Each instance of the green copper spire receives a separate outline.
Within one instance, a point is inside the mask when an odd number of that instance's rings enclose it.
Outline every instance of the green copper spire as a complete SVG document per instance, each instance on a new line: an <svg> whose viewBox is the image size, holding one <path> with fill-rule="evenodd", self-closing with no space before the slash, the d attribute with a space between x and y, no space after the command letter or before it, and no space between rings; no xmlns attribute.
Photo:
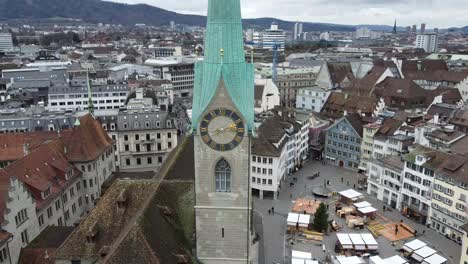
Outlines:
<svg viewBox="0 0 468 264"><path fill-rule="evenodd" d="M195 78L193 108L193 129L197 130L200 116L205 110L211 101L221 80L223 80L231 98L236 106L247 122L249 130L253 129L254 117L254 66L245 62L241 13L240 0L209 0L208 7L208 14L205 41L205 56L203 62L196 63L195 68Z"/></svg>

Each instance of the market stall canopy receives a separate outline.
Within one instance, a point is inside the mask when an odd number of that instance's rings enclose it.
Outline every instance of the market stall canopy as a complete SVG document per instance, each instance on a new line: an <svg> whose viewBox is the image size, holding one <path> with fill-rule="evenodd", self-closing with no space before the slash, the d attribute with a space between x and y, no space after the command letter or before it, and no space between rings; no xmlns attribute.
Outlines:
<svg viewBox="0 0 468 264"><path fill-rule="evenodd" d="M340 243L343 249L353 249L353 244L348 234L342 233L338 233L337 236Z"/></svg>
<svg viewBox="0 0 468 264"><path fill-rule="evenodd" d="M427 245L427 244L417 239L414 240L403 245L402 249L410 253L423 247Z"/></svg>
<svg viewBox="0 0 468 264"><path fill-rule="evenodd" d="M405 264L410 263L407 260L402 257L398 255L395 255L395 256L384 259L384 260L386 263L387 264Z"/></svg>
<svg viewBox="0 0 468 264"><path fill-rule="evenodd" d="M363 264L364 262L363 260L356 256L347 257L341 256L337 256L337 259L340 264Z"/></svg>
<svg viewBox="0 0 468 264"><path fill-rule="evenodd" d="M298 222L299 218L299 214L295 213L290 213L288 214L287 223L289 225L296 226L296 225Z"/></svg>
<svg viewBox="0 0 468 264"><path fill-rule="evenodd" d="M349 236L354 246L354 249L357 250L366 250L366 245L364 241L361 236L361 234L349 234Z"/></svg>
<svg viewBox="0 0 468 264"><path fill-rule="evenodd" d="M364 214L367 214L372 213L377 211L378 210L371 206L367 206L369 207L358 208L358 211Z"/></svg>
<svg viewBox="0 0 468 264"><path fill-rule="evenodd" d="M299 226L304 227L308 227L309 223L310 225L310 220L311 216L310 215L306 215L302 214L298 216L300 217L299 218L298 220Z"/></svg>
<svg viewBox="0 0 468 264"><path fill-rule="evenodd" d="M413 252L414 253L410 256L414 259L419 262L422 262L423 260L423 259L427 258L432 255L436 253L437 252L433 249L427 246L425 246L421 248Z"/></svg>
<svg viewBox="0 0 468 264"><path fill-rule="evenodd" d="M365 201L361 202L352 204L357 208L362 208L372 206L372 204L368 203L370 202Z"/></svg>
<svg viewBox="0 0 468 264"><path fill-rule="evenodd" d="M372 256L368 259L370 260L370 264L388 264L379 256Z"/></svg>
<svg viewBox="0 0 468 264"><path fill-rule="evenodd" d="M293 258L291 264L319 264L319 262L317 261L311 260L299 259Z"/></svg>
<svg viewBox="0 0 468 264"><path fill-rule="evenodd" d="M312 254L308 252L307 252L292 250L292 258L294 259L311 260L312 260Z"/></svg>
<svg viewBox="0 0 468 264"><path fill-rule="evenodd" d="M339 192L339 194L346 198L353 200L358 200L358 199L363 197L364 196L360 193L352 189L348 189L350 190L344 190L346 191Z"/></svg>
<svg viewBox="0 0 468 264"><path fill-rule="evenodd" d="M424 260L422 263L425 264L441 264L446 263L447 259L443 257L438 254L435 254L425 259Z"/></svg>
<svg viewBox="0 0 468 264"><path fill-rule="evenodd" d="M361 234L361 236L365 243L368 249L375 250L379 249L378 248L378 243L375 239L372 234L368 233L364 233L366 234Z"/></svg>

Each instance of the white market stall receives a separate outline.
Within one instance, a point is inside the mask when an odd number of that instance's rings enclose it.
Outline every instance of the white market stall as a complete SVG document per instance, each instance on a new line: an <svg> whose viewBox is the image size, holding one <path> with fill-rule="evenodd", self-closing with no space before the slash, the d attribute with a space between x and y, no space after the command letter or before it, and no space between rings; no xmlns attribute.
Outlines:
<svg viewBox="0 0 468 264"><path fill-rule="evenodd" d="M340 244L343 249L353 249L353 244L348 234L344 233L338 233L337 236Z"/></svg>
<svg viewBox="0 0 468 264"><path fill-rule="evenodd" d="M299 214L295 213L289 213L287 219L287 225L289 226L296 227L297 224L299 220Z"/></svg>
<svg viewBox="0 0 468 264"><path fill-rule="evenodd" d="M363 233L365 234L361 234L361 236L364 241L366 245L367 249L372 250L378 250L378 243L375 239L372 234L368 233Z"/></svg>
<svg viewBox="0 0 468 264"><path fill-rule="evenodd" d="M299 227L308 228L310 223L310 220L311 216L309 215L304 214L300 214L298 219Z"/></svg>
<svg viewBox="0 0 468 264"><path fill-rule="evenodd" d="M388 264L379 256L371 256L369 259L369 263L372 264Z"/></svg>
<svg viewBox="0 0 468 264"><path fill-rule="evenodd" d="M356 256L344 257L346 256L337 256L337 259L340 264L361 264L365 263L362 259Z"/></svg>
<svg viewBox="0 0 468 264"><path fill-rule="evenodd" d="M405 245L401 248L405 251L409 253L411 253L427 245L427 244L423 242L418 239L416 239L414 240L409 242L405 244L403 244Z"/></svg>
<svg viewBox="0 0 468 264"><path fill-rule="evenodd" d="M395 256L384 259L385 263L388 264L408 264L409 262L404 258L398 255L395 255Z"/></svg>
<svg viewBox="0 0 468 264"><path fill-rule="evenodd" d="M435 254L429 257L424 259L422 263L425 264L443 264L447 262L447 259L443 257L438 254Z"/></svg>
<svg viewBox="0 0 468 264"><path fill-rule="evenodd" d="M340 200L346 204L351 205L357 202L364 197L362 194L352 189L348 189L350 190L347 190L339 192L340 196L341 196Z"/></svg>
<svg viewBox="0 0 468 264"><path fill-rule="evenodd" d="M352 204L357 208L362 208L372 206L372 204L368 203L370 202L365 201L361 202Z"/></svg>
<svg viewBox="0 0 468 264"><path fill-rule="evenodd" d="M411 256L413 259L419 262L422 262L424 259L429 257L436 253L436 250L433 249L427 246L425 246L421 248L413 252L413 253Z"/></svg>
<svg viewBox="0 0 468 264"><path fill-rule="evenodd" d="M293 258L291 262L291 264L319 264L319 262L314 260L309 260L299 259L295 259Z"/></svg>
<svg viewBox="0 0 468 264"><path fill-rule="evenodd" d="M308 252L307 252L292 250L292 258L294 259L311 260L312 260L312 254Z"/></svg>
<svg viewBox="0 0 468 264"><path fill-rule="evenodd" d="M366 250L366 245L364 241L361 236L361 234L349 234L349 236L354 246L354 249L357 250Z"/></svg>

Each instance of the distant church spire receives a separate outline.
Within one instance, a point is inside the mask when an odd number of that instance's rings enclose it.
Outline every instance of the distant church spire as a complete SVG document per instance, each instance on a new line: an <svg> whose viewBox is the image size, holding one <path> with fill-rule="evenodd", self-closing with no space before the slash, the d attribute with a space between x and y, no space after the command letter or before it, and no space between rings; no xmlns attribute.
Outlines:
<svg viewBox="0 0 468 264"><path fill-rule="evenodd" d="M87 69L86 76L87 85L88 97L88 112L93 115L94 115L94 108L92 96L91 83L89 77L89 69Z"/></svg>
<svg viewBox="0 0 468 264"><path fill-rule="evenodd" d="M395 18L395 21L393 29L393 34L397 34L397 23Z"/></svg>

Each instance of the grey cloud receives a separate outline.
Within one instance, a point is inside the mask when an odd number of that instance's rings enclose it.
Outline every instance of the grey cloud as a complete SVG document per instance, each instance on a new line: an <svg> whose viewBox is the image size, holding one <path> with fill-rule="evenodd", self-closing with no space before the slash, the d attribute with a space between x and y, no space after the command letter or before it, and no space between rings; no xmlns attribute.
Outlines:
<svg viewBox="0 0 468 264"><path fill-rule="evenodd" d="M281 19L296 21L318 22L344 24L383 24L392 25L396 18L398 25L404 26L426 22L430 28L435 27L443 28L453 26L468 26L466 15L468 8L468 1L464 0L254 0L241 0L243 9L243 16L247 18L264 17L273 17ZM112 1L132 4L139 3L145 3L177 12L206 15L207 0L180 0L176 1L160 0L112 0Z"/></svg>

